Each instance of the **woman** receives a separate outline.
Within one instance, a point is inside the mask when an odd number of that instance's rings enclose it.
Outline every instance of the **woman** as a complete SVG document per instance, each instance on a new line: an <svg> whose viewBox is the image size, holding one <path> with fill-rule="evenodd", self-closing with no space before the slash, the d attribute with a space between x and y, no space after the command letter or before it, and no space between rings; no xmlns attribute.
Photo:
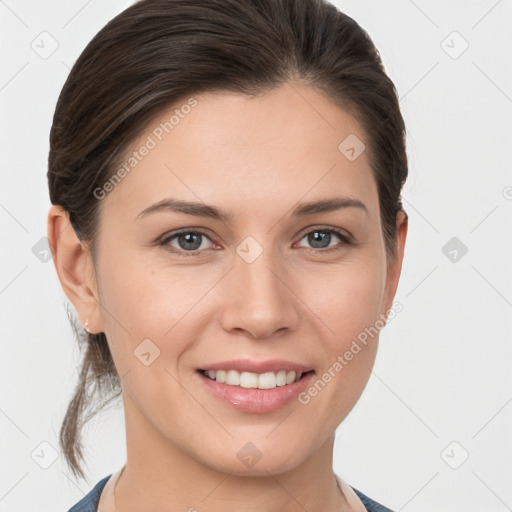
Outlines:
<svg viewBox="0 0 512 512"><path fill-rule="evenodd" d="M332 473L334 432L357 402L370 376L377 349L378 333L391 313L403 258L408 221L399 196L407 175L405 129L394 88L368 35L357 23L330 4L317 0L142 0L118 15L93 38L73 67L59 98L51 130L48 178L52 205L48 218L48 236L58 277L85 330L79 333L86 349L79 382L61 428L61 444L73 474L83 477L80 428L104 404L121 394L125 413L127 460L123 469L102 479L71 511L241 510L248 511L389 511Z"/></svg>

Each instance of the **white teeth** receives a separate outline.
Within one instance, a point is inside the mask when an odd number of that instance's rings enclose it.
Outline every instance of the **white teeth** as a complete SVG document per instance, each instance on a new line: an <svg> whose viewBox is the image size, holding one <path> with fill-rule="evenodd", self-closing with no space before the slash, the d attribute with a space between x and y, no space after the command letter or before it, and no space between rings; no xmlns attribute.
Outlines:
<svg viewBox="0 0 512 512"><path fill-rule="evenodd" d="M238 371L234 370L228 370L226 374L225 384L232 385L240 385L240 374Z"/></svg>
<svg viewBox="0 0 512 512"><path fill-rule="evenodd" d="M258 388L261 389L272 389L278 385L277 381L277 377L275 373L273 372L266 372L268 373L260 374L258 377Z"/></svg>
<svg viewBox="0 0 512 512"><path fill-rule="evenodd" d="M208 370L204 372L209 378L218 382L233 386L239 386L245 388L272 389L278 386L283 386L298 381L302 376L302 372L288 371L283 370L276 372L268 372L260 374L249 372L239 372L235 370L230 370L226 371L222 370Z"/></svg>
<svg viewBox="0 0 512 512"><path fill-rule="evenodd" d="M276 382L277 386L282 386L286 385L286 380L287 372L283 370L284 371L281 371L277 372L276 378Z"/></svg>
<svg viewBox="0 0 512 512"><path fill-rule="evenodd" d="M241 372L239 382L241 387L248 388L257 388L258 386L258 375L254 373L245 372Z"/></svg>

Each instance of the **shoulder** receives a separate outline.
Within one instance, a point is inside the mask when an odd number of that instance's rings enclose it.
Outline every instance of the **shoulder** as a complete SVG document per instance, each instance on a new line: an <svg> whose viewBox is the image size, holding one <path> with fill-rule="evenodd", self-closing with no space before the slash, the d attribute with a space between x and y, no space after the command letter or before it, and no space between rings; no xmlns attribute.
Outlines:
<svg viewBox="0 0 512 512"><path fill-rule="evenodd" d="M349 504L354 511L363 512L363 511L370 512L393 512L392 510L378 503L367 496L360 491L343 480L340 476L335 474L335 477L338 482L340 488L344 494Z"/></svg>
<svg viewBox="0 0 512 512"><path fill-rule="evenodd" d="M108 475L97 483L94 488L67 512L97 512L98 505L101 493L111 475Z"/></svg>
<svg viewBox="0 0 512 512"><path fill-rule="evenodd" d="M393 512L392 510L378 503L367 496L357 489L353 487L352 488L360 499L366 508L368 512Z"/></svg>
<svg viewBox="0 0 512 512"><path fill-rule="evenodd" d="M98 482L92 490L70 509L68 512L97 512L98 505L101 493L107 482L112 475L108 475ZM352 490L356 493L368 512L393 512L392 510L378 503L370 498L354 487L351 486Z"/></svg>

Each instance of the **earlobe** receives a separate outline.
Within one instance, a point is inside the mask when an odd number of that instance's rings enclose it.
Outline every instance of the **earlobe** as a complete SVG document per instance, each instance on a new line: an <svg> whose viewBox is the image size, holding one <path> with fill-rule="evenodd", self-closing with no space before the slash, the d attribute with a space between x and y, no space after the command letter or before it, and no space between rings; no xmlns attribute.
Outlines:
<svg viewBox="0 0 512 512"><path fill-rule="evenodd" d="M88 319L88 327L92 333L103 331L102 321L99 309L99 300L94 282L94 274L89 271L92 267L92 257L89 250L78 238L70 222L68 213L60 205L52 205L48 214L48 225L47 234L55 268L63 290L75 309L83 326Z"/></svg>

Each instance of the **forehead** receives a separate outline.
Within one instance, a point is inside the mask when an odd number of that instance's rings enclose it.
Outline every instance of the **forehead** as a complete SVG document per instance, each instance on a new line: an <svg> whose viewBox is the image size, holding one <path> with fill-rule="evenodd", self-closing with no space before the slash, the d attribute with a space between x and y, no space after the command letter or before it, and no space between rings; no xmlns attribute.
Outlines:
<svg viewBox="0 0 512 512"><path fill-rule="evenodd" d="M127 218L135 219L138 213L152 203L169 196L215 204L242 214L260 208L278 213L279 209L294 204L301 199L310 200L337 194L362 199L370 209L376 206L377 191L365 146L366 135L356 118L335 104L323 94L307 86L288 83L261 95L254 97L224 91L203 93L187 98L155 116L125 156L123 177L108 194L102 205L105 211L123 211ZM352 146L357 153L354 160L354 151L346 153Z"/></svg>

